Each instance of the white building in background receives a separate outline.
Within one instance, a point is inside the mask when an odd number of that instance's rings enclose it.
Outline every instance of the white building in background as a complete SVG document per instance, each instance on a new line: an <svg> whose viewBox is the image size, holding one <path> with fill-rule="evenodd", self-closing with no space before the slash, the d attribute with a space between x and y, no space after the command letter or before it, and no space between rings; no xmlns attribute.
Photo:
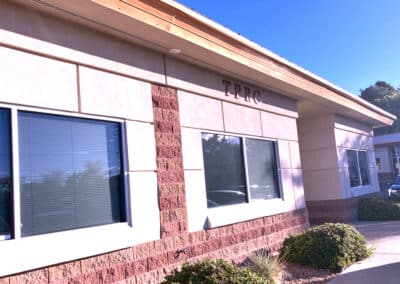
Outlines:
<svg viewBox="0 0 400 284"><path fill-rule="evenodd" d="M384 186L393 181L396 176L400 174L400 133L391 133L391 134L376 136L374 138L374 143L376 159L377 170L380 183Z"/></svg>

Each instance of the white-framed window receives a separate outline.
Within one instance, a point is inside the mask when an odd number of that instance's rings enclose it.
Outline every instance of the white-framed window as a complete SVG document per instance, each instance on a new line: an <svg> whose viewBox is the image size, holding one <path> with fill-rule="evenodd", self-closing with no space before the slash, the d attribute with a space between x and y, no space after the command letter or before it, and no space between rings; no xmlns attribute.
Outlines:
<svg viewBox="0 0 400 284"><path fill-rule="evenodd" d="M367 151L363 150L354 150L348 149L346 152L348 163L348 169L351 187L357 187L361 186L370 185L369 171L368 162L368 156Z"/></svg>
<svg viewBox="0 0 400 284"><path fill-rule="evenodd" d="M242 136L202 132L202 139L205 179L207 199L207 207L210 208L245 203L249 203L260 200L278 199L282 198L280 183L277 154L277 146L275 141Z"/></svg>
<svg viewBox="0 0 400 284"><path fill-rule="evenodd" d="M135 245L160 239L160 216L157 186L157 173L153 170L138 170L128 163L140 151L143 144L147 143L155 148L154 140L153 125L149 122L131 120L102 115L73 112L7 103L0 103L0 236L0 252L7 257L0 258L0 277L51 265L72 261L131 247ZM36 189L42 174L35 170L44 168L51 163L56 171L46 181L61 179L62 186L54 186L56 192L49 194L47 188L32 195L24 196L25 187ZM69 135L69 140L74 145L73 149L65 150L65 143L50 145L44 142L54 141L72 131L80 135ZM89 156L98 157L100 164L107 160L108 167L101 167L94 160L85 172L85 162ZM135 162L151 163L155 158L155 151ZM52 133L47 131L49 124L61 124L55 128L60 131ZM115 174L118 170L121 176L120 184L115 187ZM94 194L94 187L104 189L107 194ZM53 158L52 162L47 162L51 157L45 153L45 149L60 158ZM55 174L70 164L66 175ZM70 123L70 130L63 129L61 121ZM90 201L84 196L77 196L77 190L84 195L91 195ZM73 163L65 162L68 155L73 157ZM52 202L57 195L62 197L60 202ZM101 179L98 174L100 171L109 178ZM29 159L40 166L33 169ZM31 120L41 119L46 122L38 124ZM81 210L85 201L88 206L86 212ZM113 189L118 188L119 196L113 194ZM27 138L37 140L24 144ZM37 210L25 211L33 205ZM38 201L42 197L47 198L45 203ZM66 193L74 192L73 199ZM75 215L71 220L66 217ZM28 222L34 222L34 227ZM33 134L26 137L28 132ZM140 131L145 128L145 133ZM86 190L80 190L84 186Z"/></svg>
<svg viewBox="0 0 400 284"><path fill-rule="evenodd" d="M2 108L0 112L0 122L2 145L0 152L0 201L2 209L0 213L0 233L4 239L17 239L31 236L109 224L126 222L125 184L123 170L121 122L79 117Z"/></svg>

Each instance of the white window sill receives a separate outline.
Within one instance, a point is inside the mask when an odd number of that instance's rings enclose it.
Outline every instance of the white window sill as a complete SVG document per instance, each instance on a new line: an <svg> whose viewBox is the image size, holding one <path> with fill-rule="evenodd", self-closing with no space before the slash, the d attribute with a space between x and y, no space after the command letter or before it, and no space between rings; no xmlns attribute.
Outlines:
<svg viewBox="0 0 400 284"><path fill-rule="evenodd" d="M269 200L256 201L249 203L245 203L219 207L215 208L211 208L207 210L207 224L208 228L213 228L217 227L241 222L263 217L273 215L290 211L295 210L295 206L284 200L280 199L273 199Z"/></svg>
<svg viewBox="0 0 400 284"><path fill-rule="evenodd" d="M365 195L374 193L379 192L379 188L375 187L372 185L367 185L363 186L351 187L351 193L353 197L357 197Z"/></svg>
<svg viewBox="0 0 400 284"><path fill-rule="evenodd" d="M0 276L7 275L38 268L87 257L129 247L142 242L137 233L138 229L135 230L126 223L118 223L116 224L106 225L47 234L21 238L17 239L0 241L0 251L3 257L0 260Z"/></svg>

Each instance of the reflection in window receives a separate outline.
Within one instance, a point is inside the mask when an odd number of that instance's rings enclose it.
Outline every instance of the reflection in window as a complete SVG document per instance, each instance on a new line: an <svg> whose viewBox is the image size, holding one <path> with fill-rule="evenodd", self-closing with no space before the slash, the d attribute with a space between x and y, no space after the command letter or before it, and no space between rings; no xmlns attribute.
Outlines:
<svg viewBox="0 0 400 284"><path fill-rule="evenodd" d="M348 163L348 167L350 182L351 187L354 187L368 185L370 184L369 175L368 159L367 152L365 151L347 150L346 152Z"/></svg>
<svg viewBox="0 0 400 284"><path fill-rule="evenodd" d="M45 233L124 221L123 182L122 184L120 149L120 128L118 123L91 120L39 114L24 112L20 112L18 117L19 129L21 206L22 236L26 236Z"/></svg>
<svg viewBox="0 0 400 284"><path fill-rule="evenodd" d="M241 138L231 136L212 134L203 133L202 136L205 170L208 207L213 207L232 204L247 202L245 177L242 150L242 143Z"/></svg>
<svg viewBox="0 0 400 284"><path fill-rule="evenodd" d="M357 152L354 150L348 150L346 151L347 155L348 163L348 168L350 181L351 187L361 186L360 185L360 179L358 165L357 156Z"/></svg>
<svg viewBox="0 0 400 284"><path fill-rule="evenodd" d="M360 170L361 180L362 185L366 185L370 184L369 178L368 161L367 152L365 151L359 151L358 154Z"/></svg>
<svg viewBox="0 0 400 284"><path fill-rule="evenodd" d="M11 237L12 227L11 217L12 207L11 196L12 188L11 181L12 183L11 170L11 162L10 119L10 114L8 110L0 109L0 176L0 239L7 239Z"/></svg>
<svg viewBox="0 0 400 284"><path fill-rule="evenodd" d="M382 170L382 165L381 158L376 157L378 158L375 159L376 163L376 166L379 172L380 171Z"/></svg>
<svg viewBox="0 0 400 284"><path fill-rule="evenodd" d="M275 150L275 143L270 141L215 134L203 133L202 137L205 173L206 187L208 207L214 207L242 203L254 200L263 200L267 199L280 198L279 180L278 176L277 161Z"/></svg>
<svg viewBox="0 0 400 284"><path fill-rule="evenodd" d="M278 179L278 175L275 151L274 142L256 139L246 138L246 150L248 170L249 183L251 199L265 199L280 198L280 193Z"/></svg>

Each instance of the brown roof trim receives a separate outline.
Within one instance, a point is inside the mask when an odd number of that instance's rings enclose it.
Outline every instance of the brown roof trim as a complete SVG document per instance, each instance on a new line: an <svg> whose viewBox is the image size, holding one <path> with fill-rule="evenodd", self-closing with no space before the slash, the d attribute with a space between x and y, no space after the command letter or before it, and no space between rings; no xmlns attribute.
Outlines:
<svg viewBox="0 0 400 284"><path fill-rule="evenodd" d="M160 2L164 3L176 9L187 16L212 29L217 32L218 32L231 39L238 42L246 48L242 48L243 51L254 53L258 53L260 55L272 60L289 68L297 74L304 77L313 82L323 86L352 100L360 104L361 105L392 119L396 119L396 116L381 109L355 95L324 79L276 54L261 46L217 23L173 0L160 0Z"/></svg>

